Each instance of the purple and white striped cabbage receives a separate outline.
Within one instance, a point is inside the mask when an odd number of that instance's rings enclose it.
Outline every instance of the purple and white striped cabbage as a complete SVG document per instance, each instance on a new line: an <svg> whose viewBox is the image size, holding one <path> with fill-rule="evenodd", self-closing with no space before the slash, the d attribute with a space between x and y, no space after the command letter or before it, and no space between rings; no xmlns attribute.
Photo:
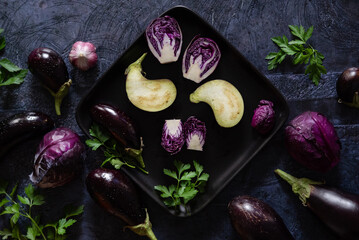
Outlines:
<svg viewBox="0 0 359 240"><path fill-rule="evenodd" d="M192 116L187 119L187 120L184 124L184 131L187 148L187 149L192 150L203 151L203 146L205 142L206 134L206 128L205 123L199 120L196 117Z"/></svg>
<svg viewBox="0 0 359 240"><path fill-rule="evenodd" d="M167 16L163 16L165 17L160 17L152 21L150 25L146 28L146 37L149 48L154 56L158 59L161 64L173 62L177 61L180 54L181 49L182 45L182 33L179 25L177 21L173 17Z"/></svg>
<svg viewBox="0 0 359 240"><path fill-rule="evenodd" d="M180 119L174 119L170 120L165 120L165 123L163 127L162 135L162 139L161 143L162 147L172 155L178 153L181 149L184 144L185 140L184 138L183 125Z"/></svg>
<svg viewBox="0 0 359 240"><path fill-rule="evenodd" d="M215 41L209 38L200 37L199 34L192 39L185 52L183 57L182 68L183 77L193 81L199 83L213 73L217 66L221 57L221 53L219 48Z"/></svg>
<svg viewBox="0 0 359 240"><path fill-rule="evenodd" d="M35 155L33 171L29 177L32 182L42 188L47 188L61 186L73 179L80 169L81 165L81 155L85 148L78 135L68 128L59 128L47 133L43 138Z"/></svg>

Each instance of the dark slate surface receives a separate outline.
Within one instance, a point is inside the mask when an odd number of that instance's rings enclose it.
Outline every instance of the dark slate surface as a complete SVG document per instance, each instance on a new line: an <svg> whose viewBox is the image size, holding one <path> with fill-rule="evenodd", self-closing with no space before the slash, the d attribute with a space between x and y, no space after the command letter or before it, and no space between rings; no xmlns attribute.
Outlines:
<svg viewBox="0 0 359 240"><path fill-rule="evenodd" d="M26 67L27 56L35 48L41 46L51 47L60 53L65 60L74 83L68 96L63 103L63 116L57 117L54 112L52 97L40 85L38 81L29 74L21 86L0 87L0 119L25 110L36 110L45 112L52 116L58 126L68 126L84 137L76 122L74 113L79 100L96 81L125 50L145 29L148 23L163 12L179 4L187 6L211 24L251 62L271 80L287 99L290 109L290 119L306 110L321 111L334 124L342 144L341 161L330 173L321 174L305 169L290 158L284 147L284 132L282 128L269 143L230 183L205 209L196 215L185 219L170 215L143 193L143 199L149 210L154 231L159 239L202 239L211 240L238 239L230 224L226 210L227 203L235 196L247 194L262 199L273 207L281 216L295 238L299 240L337 239L326 226L298 201L287 185L273 174L274 169L281 168L295 175L323 179L329 184L359 195L359 149L359 110L349 108L338 104L335 88L335 83L338 76L345 68L359 65L359 12L359 2L355 0L345 0L339 1L329 0L258 1L254 0L232 1L201 0L195 1L169 1L163 0L151 1L55 0L51 1L39 0L6 0L0 2L0 28L4 28L7 45L5 51L0 52L0 57L6 57L22 67ZM92 202L84 187L84 178L87 172L101 162L102 156L88 150L85 162L84 174L71 183L63 187L43 191L48 203L43 209L46 218L50 219L60 213L63 206L68 203L85 204L85 212L79 223L70 231L70 239L144 239L126 231L121 231L124 224L121 220L109 215ZM304 66L292 66L289 60L276 71L268 71L266 67L267 63L264 59L267 53L277 50L269 38L280 35L289 35L287 24L301 24L306 27L314 24L314 32L310 43L326 56L324 64L328 71L318 86L314 86L304 74ZM13 183L19 181L21 191L28 182L27 176L31 170L31 164L39 139L33 139L19 146L0 161L0 177ZM98 67L85 73L74 69L70 65L67 57L72 44L77 40L90 41L96 45L99 58ZM0 218L0 229L4 228L4 218Z"/></svg>

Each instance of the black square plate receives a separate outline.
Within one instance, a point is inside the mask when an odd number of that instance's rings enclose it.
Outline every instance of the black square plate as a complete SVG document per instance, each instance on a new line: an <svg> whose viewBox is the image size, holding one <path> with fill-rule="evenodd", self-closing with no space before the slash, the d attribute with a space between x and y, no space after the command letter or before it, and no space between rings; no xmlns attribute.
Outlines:
<svg viewBox="0 0 359 240"><path fill-rule="evenodd" d="M174 17L178 22L181 28L183 36L183 43L180 57L177 62L161 65L149 50L144 33L140 36L97 82L89 92L81 101L77 109L76 117L79 125L87 136L92 122L88 111L92 105L98 103L107 103L119 108L132 118L137 124L144 143L143 157L149 174L145 174L140 171L132 169L124 169L129 176L148 194L157 202L167 209L163 203L158 193L154 188L155 185L168 185L173 183L171 179L163 174L163 168L174 169L173 160L179 160L185 163L192 163L194 159L204 166L204 172L208 172L210 176L205 192L197 196L192 202L190 212L186 214L181 214L177 216L187 216L192 215L206 206L270 139L286 121L289 111L285 100L277 89L221 35L195 13L183 6L177 6L162 14ZM139 58L145 52L149 53L142 64L143 69L148 79L168 78L172 80L177 88L177 98L171 106L163 111L154 113L142 111L131 104L128 99L125 89L125 77L124 73L127 66ZM209 105L202 103L195 104L190 102L189 96L197 87L206 82L215 79L223 79L229 81L241 92L245 106L244 115L240 123L233 127L228 129L220 127L215 120L213 113ZM184 51L192 38L199 34L204 37L208 37L216 41L222 53L221 59L215 71L206 79L199 84L183 78L181 64ZM164 150L160 144L163 124L166 119L180 119L184 122L189 116L194 116L205 122L207 129L207 136L203 152L187 150L185 146L179 153L172 156ZM276 125L272 132L264 137L258 134L250 125L254 110L262 98L273 102L276 113Z"/></svg>

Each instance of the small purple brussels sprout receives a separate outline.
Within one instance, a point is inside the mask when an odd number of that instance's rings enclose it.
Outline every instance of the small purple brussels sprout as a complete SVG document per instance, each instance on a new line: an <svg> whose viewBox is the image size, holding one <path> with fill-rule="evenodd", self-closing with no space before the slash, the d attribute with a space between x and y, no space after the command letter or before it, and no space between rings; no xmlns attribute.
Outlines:
<svg viewBox="0 0 359 240"><path fill-rule="evenodd" d="M80 139L79 136L70 129L61 127L47 133L41 142L35 155L33 171L29 177L32 182L42 188L52 188L64 185L65 184L72 180L81 168L81 156L85 148Z"/></svg>
<svg viewBox="0 0 359 240"><path fill-rule="evenodd" d="M290 155L297 161L309 169L322 172L327 172L337 164L340 160L340 155L341 145L333 124L323 115L317 112L307 111L294 118L285 129L286 145Z"/></svg>
<svg viewBox="0 0 359 240"><path fill-rule="evenodd" d="M163 127L162 136L162 140L161 144L164 149L172 155L178 153L181 149L184 144L185 141L183 129L183 125L180 119L174 119L170 120L165 120L165 123Z"/></svg>
<svg viewBox="0 0 359 240"><path fill-rule="evenodd" d="M275 124L275 112L273 108L273 104L271 101L265 100L261 100L259 103L258 108L254 109L254 114L251 122L251 126L255 129L261 134L266 134L272 130Z"/></svg>
<svg viewBox="0 0 359 240"><path fill-rule="evenodd" d="M192 116L187 119L187 120L184 124L184 131L187 148L187 149L192 150L202 151L203 150L203 146L205 142L206 134L206 128L205 123L199 120L196 117Z"/></svg>
<svg viewBox="0 0 359 240"><path fill-rule="evenodd" d="M160 17L153 20L146 30L146 37L149 48L154 56L158 59L161 64L173 62L177 61L179 57L182 45L182 33L179 25L177 21L173 17L167 16L163 16L165 17Z"/></svg>
<svg viewBox="0 0 359 240"><path fill-rule="evenodd" d="M182 68L183 77L193 81L199 83L204 79L208 77L216 68L221 57L221 53L219 48L215 41L209 38L201 37L198 35L192 39L185 52L183 57Z"/></svg>

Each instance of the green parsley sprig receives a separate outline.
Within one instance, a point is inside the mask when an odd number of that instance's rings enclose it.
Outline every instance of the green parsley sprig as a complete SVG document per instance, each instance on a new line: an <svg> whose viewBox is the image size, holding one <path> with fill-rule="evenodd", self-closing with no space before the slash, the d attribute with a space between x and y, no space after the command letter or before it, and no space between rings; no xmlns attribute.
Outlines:
<svg viewBox="0 0 359 240"><path fill-rule="evenodd" d="M286 36L281 37L279 36L270 39L281 49L277 52L271 52L266 56L265 60L270 60L268 63L268 70L272 70L276 68L281 63L282 63L286 56L293 56L293 64L308 64L306 68L305 72L313 82L316 85L318 85L322 74L326 74L327 72L325 68L322 64L324 57L318 50L314 49L311 45L307 43L308 39L312 36L313 30L313 26L309 27L306 31L303 26L288 25L291 31L291 34L296 38L290 42Z"/></svg>
<svg viewBox="0 0 359 240"><path fill-rule="evenodd" d="M17 183L12 189L10 193L7 192L8 183L1 181L0 184L0 196L4 195L6 196L0 200L0 210L4 209L0 214L1 215L10 215L10 228L6 228L0 231L0 236L4 239L15 239L22 240L26 239L35 240L39 239L48 240L62 240L66 239L66 229L76 223L76 220L69 217L80 215L83 211L83 206L77 207L69 207L65 210L66 216L55 223L45 224L46 225L40 223L40 215L34 216L31 209L35 206L40 206L45 203L44 198L42 195L36 193L34 188L30 183L25 189L25 196L17 195L17 202L15 199L15 194L17 190ZM27 227L26 235L21 233L18 221L20 217L30 220L30 226Z"/></svg>
<svg viewBox="0 0 359 240"><path fill-rule="evenodd" d="M23 69L17 66L8 59L4 58L0 60L0 86L3 86L15 84L21 84L26 76L28 71L27 69ZM0 29L0 51L6 46L5 36L1 36L1 35L4 31L4 29Z"/></svg>
<svg viewBox="0 0 359 240"><path fill-rule="evenodd" d="M190 200L191 200L200 192L204 192L205 185L209 178L209 174L203 172L203 166L199 164L195 161L193 161L194 169L196 171L186 171L191 168L191 164L184 164L179 161L173 161L177 171L173 171L168 169L163 170L164 174L176 180L176 184L173 184L167 187L163 185L158 185L153 188L161 192L161 196L164 200L164 204L169 207L176 207L181 205L186 206Z"/></svg>
<svg viewBox="0 0 359 240"><path fill-rule="evenodd" d="M140 169L143 173L149 174L145 169L145 165L142 156L142 150L140 150L129 148L124 148L118 145L115 139L112 138L108 132L104 130L97 124L93 124L90 129L88 133L94 138L86 140L86 145L90 147L94 151L101 147L103 151L106 158L101 165L102 168L106 163L110 163L115 169L119 169L124 165L131 168L136 168Z"/></svg>

